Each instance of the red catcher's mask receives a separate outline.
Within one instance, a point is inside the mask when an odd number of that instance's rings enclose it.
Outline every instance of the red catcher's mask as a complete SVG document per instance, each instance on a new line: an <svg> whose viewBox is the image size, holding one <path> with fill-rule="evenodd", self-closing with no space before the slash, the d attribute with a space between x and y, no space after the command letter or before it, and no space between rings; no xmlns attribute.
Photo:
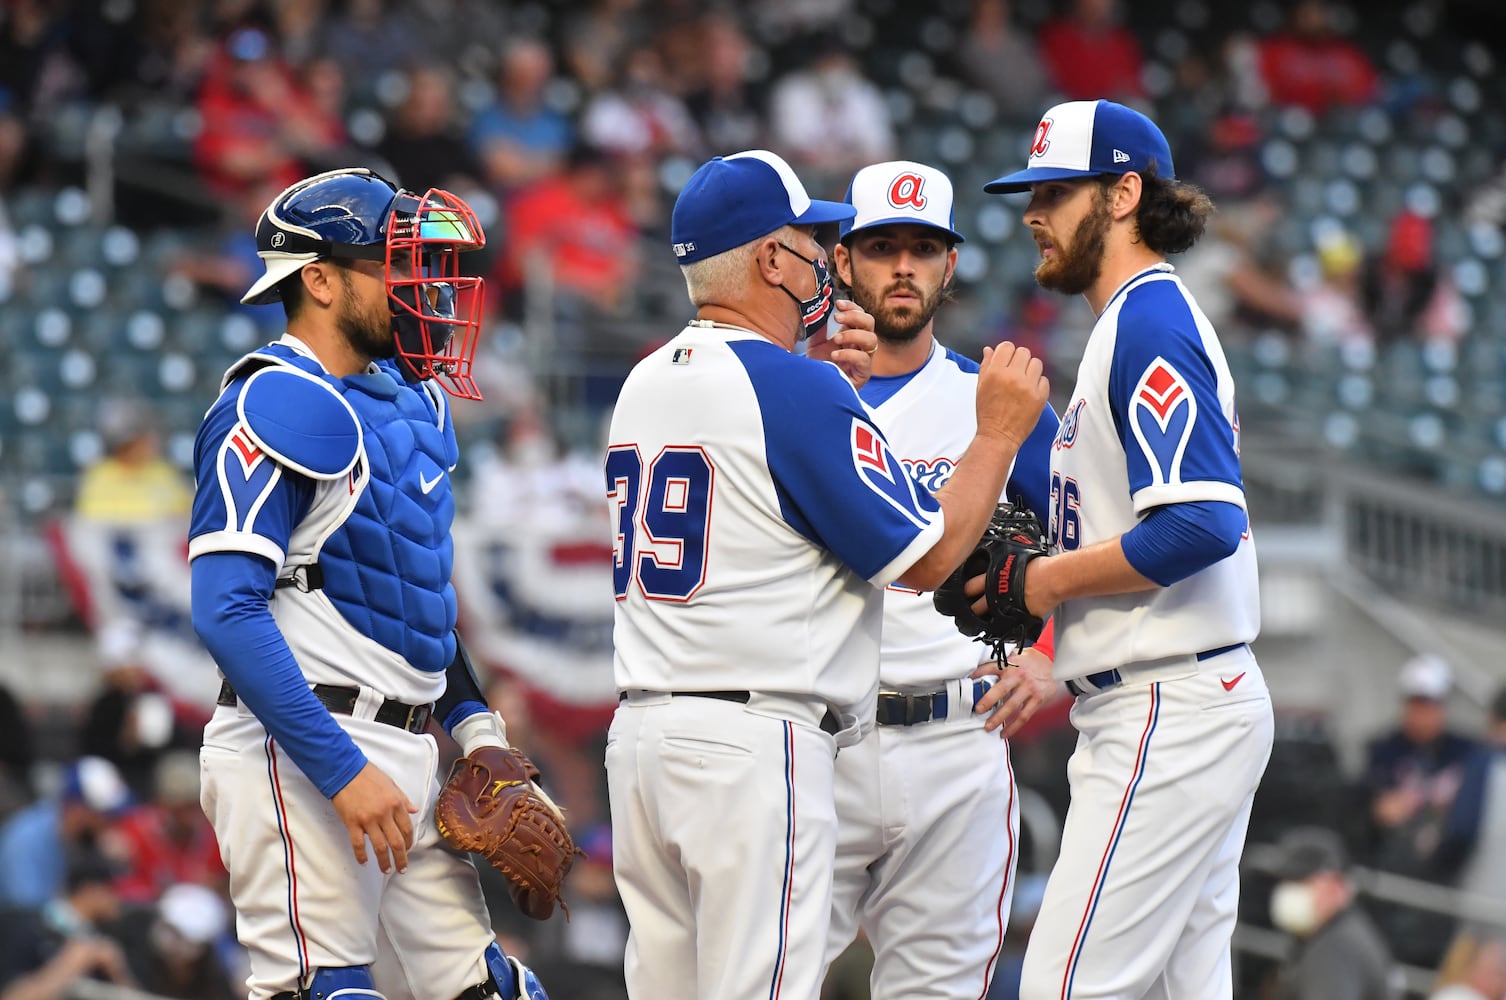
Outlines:
<svg viewBox="0 0 1506 1000"><path fill-rule="evenodd" d="M458 195L432 188L420 197L403 191L394 199L387 229L385 276L398 360L413 380L434 379L450 394L461 399L482 399L471 372L483 315L484 286L482 277L461 276L460 254L485 246L485 237L474 212Z"/></svg>

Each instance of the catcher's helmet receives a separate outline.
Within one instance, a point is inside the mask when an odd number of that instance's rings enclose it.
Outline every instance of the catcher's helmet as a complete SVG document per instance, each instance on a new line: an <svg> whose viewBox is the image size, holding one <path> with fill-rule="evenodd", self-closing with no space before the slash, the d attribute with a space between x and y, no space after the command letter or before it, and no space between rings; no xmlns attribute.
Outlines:
<svg viewBox="0 0 1506 1000"><path fill-rule="evenodd" d="M363 168L348 168L318 174L292 185L275 198L259 218L256 229L258 254L268 270L242 297L243 304L265 304L279 299L278 284L315 260L333 258L383 261L397 358L413 380L439 378L447 391L462 398L481 398L470 372L482 315L483 279L459 275L458 253L483 247L486 240L473 211L457 196L434 188L418 196Z"/></svg>

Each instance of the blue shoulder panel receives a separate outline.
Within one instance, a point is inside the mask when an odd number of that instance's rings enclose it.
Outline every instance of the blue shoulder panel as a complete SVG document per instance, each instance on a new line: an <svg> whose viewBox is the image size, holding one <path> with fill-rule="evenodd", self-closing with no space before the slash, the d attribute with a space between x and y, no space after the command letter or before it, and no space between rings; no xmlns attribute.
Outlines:
<svg viewBox="0 0 1506 1000"><path fill-rule="evenodd" d="M1217 393L1217 378L1185 296L1173 280L1151 280L1129 290L1120 312L1108 387L1110 407L1125 450L1131 494L1150 486L1181 482L1216 481L1243 488L1233 429L1224 415Z"/></svg>
<svg viewBox="0 0 1506 1000"><path fill-rule="evenodd" d="M284 465L312 478L327 480L345 476L353 467L362 449L362 431L354 411L335 389L320 378L289 367L273 365L254 371L243 384L237 403L238 413L257 444Z"/></svg>
<svg viewBox="0 0 1506 1000"><path fill-rule="evenodd" d="M910 477L862 406L858 396L835 365L802 358L764 340L732 341L730 348L743 365L760 407L767 462L784 518L793 529L832 552L865 580L873 578L930 525L939 506L930 493Z"/></svg>

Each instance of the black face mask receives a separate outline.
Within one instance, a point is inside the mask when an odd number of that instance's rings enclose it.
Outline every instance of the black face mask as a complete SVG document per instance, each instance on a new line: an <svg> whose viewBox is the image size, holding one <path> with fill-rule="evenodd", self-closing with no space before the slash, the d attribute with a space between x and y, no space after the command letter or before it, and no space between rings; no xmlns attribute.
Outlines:
<svg viewBox="0 0 1506 1000"><path fill-rule="evenodd" d="M392 289L391 294L415 312L408 312L391 303L392 327L401 368L410 381L420 381L435 376L432 358L446 353L454 328L448 324L427 322L419 316L450 320L455 318L456 296L454 286L448 283L434 282L424 286L424 294L420 294L419 286L407 285Z"/></svg>
<svg viewBox="0 0 1506 1000"><path fill-rule="evenodd" d="M824 260L808 258L781 242L781 247L811 266L816 278L816 290L812 297L802 300L798 298L784 286L779 287L800 307L803 327L799 339L804 340L823 331L834 307L833 298L833 284L829 269Z"/></svg>

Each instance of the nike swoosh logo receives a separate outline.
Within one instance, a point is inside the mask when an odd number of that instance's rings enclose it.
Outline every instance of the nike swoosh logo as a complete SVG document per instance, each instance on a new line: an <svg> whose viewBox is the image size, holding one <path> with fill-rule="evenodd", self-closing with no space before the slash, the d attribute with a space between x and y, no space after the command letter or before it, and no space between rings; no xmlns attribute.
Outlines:
<svg viewBox="0 0 1506 1000"><path fill-rule="evenodd" d="M1239 684L1241 680L1245 677L1247 672L1243 672L1230 680L1225 680L1220 677L1220 682L1226 692L1231 690Z"/></svg>
<svg viewBox="0 0 1506 1000"><path fill-rule="evenodd" d="M422 493L426 495L430 493L443 477L443 472L436 474L432 480L426 480L421 472L419 477Z"/></svg>

